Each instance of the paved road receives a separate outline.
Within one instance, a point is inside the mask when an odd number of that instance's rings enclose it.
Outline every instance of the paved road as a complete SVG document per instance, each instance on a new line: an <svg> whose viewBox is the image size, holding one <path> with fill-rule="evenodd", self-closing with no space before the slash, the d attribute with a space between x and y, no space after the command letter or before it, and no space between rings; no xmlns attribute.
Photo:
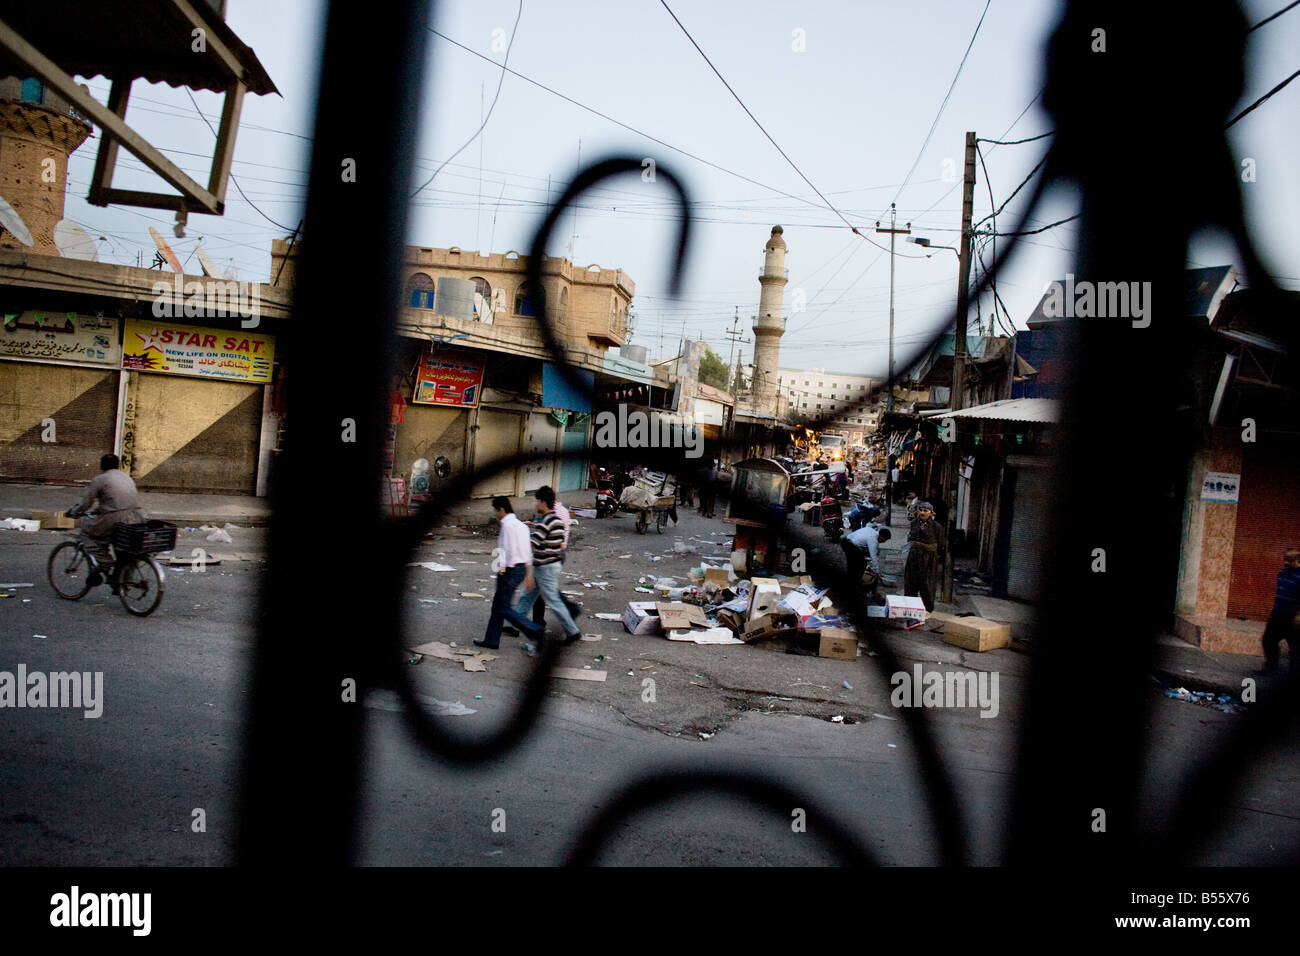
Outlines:
<svg viewBox="0 0 1300 956"><path fill-rule="evenodd" d="M889 700L890 686L869 657L843 661L793 656L741 646L704 647L632 635L592 614L623 609L642 573L681 575L702 554L721 554L724 525L682 512L682 525L663 535L636 536L629 518L579 522L566 587L583 592L583 630L602 639L568 647L562 665L606 670L605 683L556 680L543 718L522 747L487 769L445 768L414 747L391 691L370 694L362 861L368 864L548 864L560 861L585 823L630 777L653 767L746 767L786 781L859 834L886 864L935 862L934 832L914 769L912 741ZM247 557L196 573L169 569L163 606L149 619L130 618L102 587L78 603L60 601L44 582L44 561L58 535L0 532L0 580L35 583L0 600L0 671L103 671L103 716L93 720L71 710L0 709L0 862L11 864L219 864L232 862L233 823L248 680L251 617L258 595L263 531L237 528L232 544L208 545L200 534L183 534L177 553L197 547ZM929 712L962 805L975 862L997 862L1028 657L1008 651L969 655L919 631L891 639L907 667L999 673L998 717L982 719L974 709ZM797 864L829 861L811 805L805 833L793 833L791 822L720 797L697 796L648 812L625 826L602 860L627 864ZM494 533L486 529L431 539L414 558L453 565L453 574L409 568L408 645L436 639L462 644L481 634L488 603L461 592L491 593L488 566ZM1224 840L1206 853L1205 862L1264 864L1300 835L1300 797L1294 787L1295 747L1272 756L1236 800ZM407 670L421 694L474 708L473 715L445 718L467 733L481 733L506 715L530 661L508 637L483 674L429 657ZM1187 765L1238 717L1153 696L1149 807L1157 814ZM1084 709L1106 706L1078 687L1063 687ZM192 832L194 809L204 810L206 833ZM644 678L655 680L655 702L643 700ZM609 591L581 587L593 580L610 582ZM312 653L310 635L301 635L302 654ZM322 600L346 599L323 586Z"/></svg>

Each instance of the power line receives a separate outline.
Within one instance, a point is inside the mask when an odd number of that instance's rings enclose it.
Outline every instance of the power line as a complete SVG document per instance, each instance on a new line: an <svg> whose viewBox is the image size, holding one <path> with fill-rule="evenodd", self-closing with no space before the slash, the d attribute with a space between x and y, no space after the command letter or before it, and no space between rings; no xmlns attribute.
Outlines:
<svg viewBox="0 0 1300 956"><path fill-rule="evenodd" d="M986 0L986 4L949 87L928 132L908 173L894 198L895 203L910 180L922 157L944 112L957 83L990 5L992 0Z"/></svg>
<svg viewBox="0 0 1300 956"><path fill-rule="evenodd" d="M1074 215L1061 219L1037 229L1020 231L991 233L991 235L1004 236L1021 236L1038 234L1060 225L1064 224L1079 218L1081 214L1077 213Z"/></svg>
<svg viewBox="0 0 1300 956"><path fill-rule="evenodd" d="M1285 87L1300 75L1300 70L1297 70L1246 108L1240 112L1226 124L1225 129L1230 128L1240 120L1260 106L1274 95Z"/></svg>
<svg viewBox="0 0 1300 956"><path fill-rule="evenodd" d="M988 143L996 145L1018 145L1035 141L1045 138L1054 134L1056 130L1051 130L1033 137L1012 141L1006 141L993 139L977 138L977 143Z"/></svg>
<svg viewBox="0 0 1300 956"><path fill-rule="evenodd" d="M432 182L447 164L479 137L490 120L500 95L513 42L517 35L517 29L522 14L523 0L519 0L517 15L505 53L496 91L492 103L478 128L472 136L458 149L420 186L412 194L412 199Z"/></svg>
<svg viewBox="0 0 1300 956"><path fill-rule="evenodd" d="M985 221L994 220L997 214L1003 211L1019 192L1034 176L1047 160L1050 154L1049 150L1029 172L1021 183L1015 187L1005 201L988 215L984 217L976 223L975 227L982 225Z"/></svg>
<svg viewBox="0 0 1300 956"><path fill-rule="evenodd" d="M236 177L232 173L228 173L229 178L246 202L260 215L269 222L281 229L290 232L295 231L290 227L285 226L270 218L246 196ZM217 137L217 132L201 111L188 86L185 91L194 107L215 138Z"/></svg>
<svg viewBox="0 0 1300 956"><path fill-rule="evenodd" d="M1247 30L1247 34L1253 32L1272 20L1278 17L1297 6L1300 5L1300 0L1294 0L1286 6L1252 26Z"/></svg>
<svg viewBox="0 0 1300 956"><path fill-rule="evenodd" d="M717 77L759 130L798 175L817 195L822 201L854 234L878 248L884 248L860 232L817 188L772 137L723 76L668 5L666 0L660 0L661 4Z"/></svg>

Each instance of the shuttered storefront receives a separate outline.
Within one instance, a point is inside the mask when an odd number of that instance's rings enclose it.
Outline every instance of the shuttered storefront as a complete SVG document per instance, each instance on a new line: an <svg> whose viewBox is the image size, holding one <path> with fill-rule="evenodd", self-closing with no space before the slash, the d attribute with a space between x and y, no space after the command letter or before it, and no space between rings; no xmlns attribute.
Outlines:
<svg viewBox="0 0 1300 956"><path fill-rule="evenodd" d="M1043 563L1049 532L1048 523L1051 501L1050 470L1046 462L1012 455L1007 461L1014 475L1014 484L1006 580L1006 597L1037 602L1041 592Z"/></svg>
<svg viewBox="0 0 1300 956"><path fill-rule="evenodd" d="M130 429L124 428L124 459L130 451L129 471L141 490L235 494L255 494L264 386L162 374L134 373L134 382L128 386Z"/></svg>
<svg viewBox="0 0 1300 956"><path fill-rule="evenodd" d="M11 481L68 484L90 480L100 472L99 458L114 450L119 372L109 369L9 361L0 361L0 478Z"/></svg>
<svg viewBox="0 0 1300 956"><path fill-rule="evenodd" d="M1262 436L1258 443L1245 443L1229 586L1227 617L1266 620L1272 608L1277 574L1281 567L1283 550L1300 547L1300 479L1294 441L1286 436Z"/></svg>
<svg viewBox="0 0 1300 956"><path fill-rule="evenodd" d="M472 493L473 497L479 498L497 495L515 495L517 466L512 464L493 475L486 474L485 470L494 459L517 455L520 449L521 414L484 407L479 407L474 442L474 463L476 478Z"/></svg>

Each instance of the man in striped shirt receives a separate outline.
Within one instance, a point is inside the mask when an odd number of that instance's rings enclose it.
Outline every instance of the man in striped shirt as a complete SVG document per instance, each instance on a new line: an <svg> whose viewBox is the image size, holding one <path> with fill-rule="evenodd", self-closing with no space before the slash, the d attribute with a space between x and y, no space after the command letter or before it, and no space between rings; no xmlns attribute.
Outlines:
<svg viewBox="0 0 1300 956"><path fill-rule="evenodd" d="M533 576L536 586L521 593L514 612L521 618L526 618L539 597L558 619L564 632L566 644L578 640L582 633L571 616L559 591L561 563L567 536L564 523L555 509L556 499L555 492L548 486L544 486L535 493L538 518L534 521L531 534Z"/></svg>

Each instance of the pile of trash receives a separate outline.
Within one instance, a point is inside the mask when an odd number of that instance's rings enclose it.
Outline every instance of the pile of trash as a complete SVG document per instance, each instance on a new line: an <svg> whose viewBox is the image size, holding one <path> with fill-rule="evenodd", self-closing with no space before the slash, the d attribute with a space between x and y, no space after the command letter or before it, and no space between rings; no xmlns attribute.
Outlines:
<svg viewBox="0 0 1300 956"><path fill-rule="evenodd" d="M739 579L732 567L702 564L689 571L690 584L670 577L641 576L636 589L657 599L628 602L622 618L626 630L633 635L661 634L670 640L709 644L749 644L771 650L849 660L860 656L857 629L851 619L838 610L825 589L816 587L809 575ZM918 598L889 597L893 604L880 608L880 615L900 624L926 614Z"/></svg>
<svg viewBox="0 0 1300 956"><path fill-rule="evenodd" d="M1246 707L1240 703L1230 694L1217 694L1211 691L1190 691L1184 687L1170 687L1168 682L1153 676L1152 681L1164 689L1164 697L1189 702L1230 714L1242 714L1246 712Z"/></svg>

